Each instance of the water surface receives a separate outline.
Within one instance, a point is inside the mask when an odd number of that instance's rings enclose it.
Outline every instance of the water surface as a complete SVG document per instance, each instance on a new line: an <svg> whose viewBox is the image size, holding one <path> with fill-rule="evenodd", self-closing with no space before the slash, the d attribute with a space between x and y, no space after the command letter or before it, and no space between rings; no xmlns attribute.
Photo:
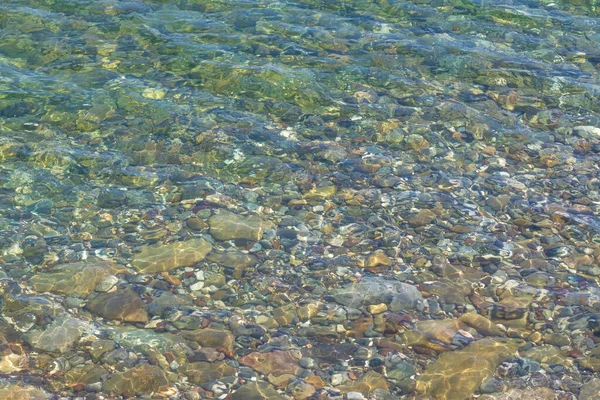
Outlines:
<svg viewBox="0 0 600 400"><path fill-rule="evenodd" d="M600 389L600 286L600 177L600 31L599 6L594 0L552 1L401 1L7 0L0 5L0 315L0 397L24 399L145 397L263 399L412 398L457 400L522 398L593 399Z"/></svg>

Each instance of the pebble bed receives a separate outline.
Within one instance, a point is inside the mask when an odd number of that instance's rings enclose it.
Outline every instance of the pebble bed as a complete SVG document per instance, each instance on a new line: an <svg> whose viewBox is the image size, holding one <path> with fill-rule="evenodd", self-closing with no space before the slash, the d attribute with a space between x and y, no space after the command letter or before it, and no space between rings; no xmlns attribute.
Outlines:
<svg viewBox="0 0 600 400"><path fill-rule="evenodd" d="M498 0L326 1L212 0L11 0L0 5L0 400L79 399L383 400L404 399L437 400L592 400L600 398L600 14L596 1Z"/></svg>

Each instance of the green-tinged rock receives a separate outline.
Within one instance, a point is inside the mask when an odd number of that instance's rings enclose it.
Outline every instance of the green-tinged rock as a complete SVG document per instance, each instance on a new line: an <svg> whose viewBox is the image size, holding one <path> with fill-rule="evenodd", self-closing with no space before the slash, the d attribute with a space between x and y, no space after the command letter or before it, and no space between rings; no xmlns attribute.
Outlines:
<svg viewBox="0 0 600 400"><path fill-rule="evenodd" d="M4 304L3 311L5 315L11 317L14 321L16 327L23 330L27 330L34 325L36 319L52 317L57 317L65 312L61 305L51 300L46 297L20 294L16 296L6 295L4 298Z"/></svg>
<svg viewBox="0 0 600 400"><path fill-rule="evenodd" d="M410 364L406 362L401 362L394 365L393 368L387 370L386 377L390 380L400 389L401 389L403 394L413 391L416 383L415 378L416 371L414 367Z"/></svg>
<svg viewBox="0 0 600 400"><path fill-rule="evenodd" d="M185 341L182 337L168 333L158 333L152 330L138 329L127 327L116 327L110 329L108 332L111 338L122 347L132 351L145 353L145 349L151 348L156 351L163 352L172 351L176 346L185 345Z"/></svg>
<svg viewBox="0 0 600 400"><path fill-rule="evenodd" d="M148 364L141 364L141 365L123 372L119 372L112 375L103 385L103 390L108 393L132 397L138 394L148 394L168 390L170 382L166 372L159 367Z"/></svg>
<svg viewBox="0 0 600 400"><path fill-rule="evenodd" d="M236 391L232 395L231 400L282 400L285 398L276 391L274 387L269 384L265 382L252 382L242 386Z"/></svg>
<svg viewBox="0 0 600 400"><path fill-rule="evenodd" d="M503 336L503 332L492 322L487 318L478 314L474 312L464 314L459 317L459 320L474 329L479 333L484 336Z"/></svg>
<svg viewBox="0 0 600 400"><path fill-rule="evenodd" d="M233 346L235 342L235 336L230 332L225 330L210 328L203 329L199 329L191 331L186 331L182 332L182 335L185 339L194 341L204 347L222 348L231 353L233 350Z"/></svg>
<svg viewBox="0 0 600 400"><path fill-rule="evenodd" d="M24 340L34 348L38 350L53 353L63 353L74 347L81 337L84 331L91 328L87 324L79 320L69 317L64 317L59 317L42 331L36 330L30 331L23 335Z"/></svg>
<svg viewBox="0 0 600 400"><path fill-rule="evenodd" d="M152 300L146 307L147 312L151 315L156 315L161 316L165 310L169 310L174 308L189 307L193 306L193 301L191 297L174 293L167 291L160 292L160 296L154 296Z"/></svg>
<svg viewBox="0 0 600 400"><path fill-rule="evenodd" d="M151 273L167 272L176 268L191 266L204 259L213 247L203 239L199 238L190 240L165 244L156 244L142 247L140 252L135 254L131 265L140 273Z"/></svg>
<svg viewBox="0 0 600 400"><path fill-rule="evenodd" d="M271 374L277 375L288 374L297 375L301 369L298 363L299 358L294 356L291 351L282 351L276 350L266 353L254 352L245 356L240 359L240 363L248 366L266 375Z"/></svg>
<svg viewBox="0 0 600 400"><path fill-rule="evenodd" d="M76 295L82 297L86 297L93 291L97 284L101 282L108 276L126 272L126 268L112 262L92 258L87 260L73 263L58 265L46 272L41 272L32 277L30 281L35 292L48 292L66 295Z"/></svg>
<svg viewBox="0 0 600 400"><path fill-rule="evenodd" d="M594 357L588 356L590 357L586 357L579 359L578 360L579 366L585 369L587 369L597 373L598 372L600 372L600 358Z"/></svg>
<svg viewBox="0 0 600 400"><path fill-rule="evenodd" d="M412 216L408 219L408 223L413 227L420 227L428 224L432 222L437 216L432 210L425 209Z"/></svg>
<svg viewBox="0 0 600 400"><path fill-rule="evenodd" d="M98 363L103 355L108 352L114 350L116 346L114 341L110 340L95 340L87 345L86 351L89 352L94 362Z"/></svg>
<svg viewBox="0 0 600 400"><path fill-rule="evenodd" d="M320 186L312 189L305 194L304 198L308 200L326 200L332 198L336 194L337 190L334 185L323 185L325 186Z"/></svg>
<svg viewBox="0 0 600 400"><path fill-rule="evenodd" d="M244 239L256 241L261 239L265 231L273 227L272 223L264 220L257 216L251 216L247 217L235 214L226 211L222 211L218 214L213 216L209 219L210 233L215 239L224 241L234 239Z"/></svg>
<svg viewBox="0 0 600 400"><path fill-rule="evenodd" d="M10 352L7 354L5 354L0 357L0 373L9 374L17 372L29 368L27 356L24 354L17 354Z"/></svg>
<svg viewBox="0 0 600 400"><path fill-rule="evenodd" d="M358 380L349 382L339 387L342 393L359 392L366 396L368 396L373 391L377 389L382 389L387 390L390 386L389 382L384 378L384 376L374 371L369 371L361 376Z"/></svg>
<svg viewBox="0 0 600 400"><path fill-rule="evenodd" d="M95 314L110 320L118 320L126 322L140 322L144 323L148 321L149 317L144 308L144 304L138 294L130 288L125 288L112 292L99 294L87 303L86 308Z"/></svg>
<svg viewBox="0 0 600 400"><path fill-rule="evenodd" d="M416 386L417 392L435 399L465 399L474 394L481 384L493 374L500 363L513 356L523 342L519 340L508 339L504 340L487 338L473 343L462 350L443 354L432 364L427 367L423 374L418 377Z"/></svg>
<svg viewBox="0 0 600 400"><path fill-rule="evenodd" d="M600 392L600 378L595 378L583 384L580 391L578 400L595 400Z"/></svg>
<svg viewBox="0 0 600 400"><path fill-rule="evenodd" d="M456 348L455 339L461 339L466 334L471 335L468 331L470 328L464 323L457 319L445 319L443 320L426 320L417 322L413 329L407 329L402 335L403 343L409 346L441 352L449 351Z"/></svg>
<svg viewBox="0 0 600 400"><path fill-rule="evenodd" d="M254 267L258 262L257 258L251 254L247 254L237 251L229 251L225 252L212 252L207 257L207 261L214 262L234 270L233 274L235 278L240 279L245 269L248 268Z"/></svg>
<svg viewBox="0 0 600 400"><path fill-rule="evenodd" d="M101 381L103 376L108 372L105 368L99 365L89 364L77 366L65 373L64 377L60 381L68 387L73 387L73 386L89 384Z"/></svg>
<svg viewBox="0 0 600 400"><path fill-rule="evenodd" d="M26 145L21 143L15 142L3 137L0 141L0 161L5 162L9 161L13 161L19 158L25 158L29 150Z"/></svg>
<svg viewBox="0 0 600 400"><path fill-rule="evenodd" d="M395 312L414 308L417 301L422 299L422 295L416 287L410 284L394 280L385 279L382 277L366 277L357 283L346 285L345 287L333 290L332 294L336 302L349 307L357 308L363 305L367 305L385 303L391 303L391 309Z"/></svg>
<svg viewBox="0 0 600 400"><path fill-rule="evenodd" d="M214 273L207 277L206 278L204 282L205 286L209 287L210 286L214 286L218 288L224 286L226 283L226 279L224 275L219 273Z"/></svg>
<svg viewBox="0 0 600 400"><path fill-rule="evenodd" d="M188 377L189 382L193 384L202 384L210 381L214 379L220 379L226 376L233 376L236 374L237 370L226 362L222 361L216 362L196 362L187 364L179 368L178 371Z"/></svg>
<svg viewBox="0 0 600 400"><path fill-rule="evenodd" d="M408 136L407 136L405 140L406 144L408 148L413 150L420 151L430 147L430 143L422 136L417 134L412 134Z"/></svg>
<svg viewBox="0 0 600 400"><path fill-rule="evenodd" d="M533 389L511 389L506 392L494 397L494 400L556 400L559 398L557 393L553 390L549 388L543 387L538 387ZM577 400L594 400L598 398L598 392L594 392L594 397L586 398L581 396L581 393Z"/></svg>
<svg viewBox="0 0 600 400"><path fill-rule="evenodd" d="M521 357L533 359L541 364L552 365L556 364L567 368L573 365L573 359L566 357L560 353L560 351L558 347L551 345L540 345L542 346L533 347L526 351L520 354Z"/></svg>
<svg viewBox="0 0 600 400"><path fill-rule="evenodd" d="M34 387L28 386L22 386L17 384L13 384L0 388L0 399L7 400L47 400L51 396L40 389Z"/></svg>
<svg viewBox="0 0 600 400"><path fill-rule="evenodd" d="M131 351L142 354L148 357L160 357L163 353L170 352L178 363L182 364L186 362L186 352L190 350L184 338L170 333L159 333L149 329L137 329L125 326L112 328L108 331L109 336L122 348Z"/></svg>

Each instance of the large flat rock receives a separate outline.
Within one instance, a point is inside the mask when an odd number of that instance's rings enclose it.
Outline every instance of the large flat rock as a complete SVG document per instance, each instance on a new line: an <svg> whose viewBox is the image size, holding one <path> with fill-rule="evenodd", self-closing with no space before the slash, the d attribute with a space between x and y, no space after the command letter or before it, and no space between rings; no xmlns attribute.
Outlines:
<svg viewBox="0 0 600 400"><path fill-rule="evenodd" d="M380 277L367 277L358 282L333 291L334 300L338 303L349 307L356 308L363 306L382 303L390 304L394 313L403 309L412 309L418 300L422 300L422 295L414 285L394 280L390 280Z"/></svg>
<svg viewBox="0 0 600 400"><path fill-rule="evenodd" d="M92 258L87 260L78 262L58 265L46 272L40 272L30 280L34 290L37 292L48 292L66 295L76 295L82 297L88 296L100 282L108 276L126 272L126 268L112 262Z"/></svg>
<svg viewBox="0 0 600 400"><path fill-rule="evenodd" d="M103 385L103 389L105 392L128 397L136 397L137 394L149 394L155 392L164 391L168 389L170 383L166 373L159 367L147 364L141 364L135 368L113 374Z"/></svg>
<svg viewBox="0 0 600 400"><path fill-rule="evenodd" d="M181 335L186 339L194 341L204 347L222 348L230 353L232 352L235 341L235 337L231 332L224 330L211 328L198 329L191 331L183 331Z"/></svg>
<svg viewBox="0 0 600 400"><path fill-rule="evenodd" d="M250 367L265 375L272 374L277 376L283 374L290 374L295 375L300 372L300 367L298 363L298 358L293 355L290 351L285 351L276 350L266 353L254 352L245 356L240 359L240 363Z"/></svg>
<svg viewBox="0 0 600 400"><path fill-rule="evenodd" d="M459 351L444 353L432 364L427 367L423 374L418 377L416 386L417 392L436 400L457 399L463 399L470 398L479 388L482 383L494 374L498 365L514 355L523 342L516 339L490 339L486 338L471 344L467 347Z"/></svg>
<svg viewBox="0 0 600 400"><path fill-rule="evenodd" d="M77 319L66 316L61 316L55 320L42 331L34 330L27 332L23 337L25 341L35 349L51 353L63 353L73 348L86 330L91 329L87 324Z"/></svg>
<svg viewBox="0 0 600 400"><path fill-rule="evenodd" d="M215 239L223 241L234 239L245 239L255 241L259 241L262 237L264 232L274 227L272 223L264 220L257 216L250 216L246 217L225 211L221 211L220 213L211 217L208 222L210 227L210 233Z"/></svg>
<svg viewBox="0 0 600 400"><path fill-rule="evenodd" d="M140 252L135 254L131 264L139 273L154 273L167 272L176 268L192 266L198 262L203 260L212 249L212 245L202 238L195 239L167 244L158 244L143 246Z"/></svg>
<svg viewBox="0 0 600 400"><path fill-rule="evenodd" d="M119 289L114 292L100 294L88 302L86 308L95 314L110 320L118 320L126 322L140 322L144 323L148 321L149 317L144 308L144 304L138 294L134 290L127 288Z"/></svg>

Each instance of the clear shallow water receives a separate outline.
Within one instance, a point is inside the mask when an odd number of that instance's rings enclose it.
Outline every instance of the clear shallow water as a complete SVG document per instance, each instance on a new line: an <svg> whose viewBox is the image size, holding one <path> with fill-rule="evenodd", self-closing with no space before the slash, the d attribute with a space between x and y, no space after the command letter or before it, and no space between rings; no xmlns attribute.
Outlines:
<svg viewBox="0 0 600 400"><path fill-rule="evenodd" d="M408 398L461 399L480 394L482 398L594 398L599 388L600 352L596 345L600 307L598 190L600 22L595 1L517 2L422 1L404 2L22 1L0 4L0 238L2 277L2 396L19 398L129 396L207 398L230 394L235 398Z"/></svg>

